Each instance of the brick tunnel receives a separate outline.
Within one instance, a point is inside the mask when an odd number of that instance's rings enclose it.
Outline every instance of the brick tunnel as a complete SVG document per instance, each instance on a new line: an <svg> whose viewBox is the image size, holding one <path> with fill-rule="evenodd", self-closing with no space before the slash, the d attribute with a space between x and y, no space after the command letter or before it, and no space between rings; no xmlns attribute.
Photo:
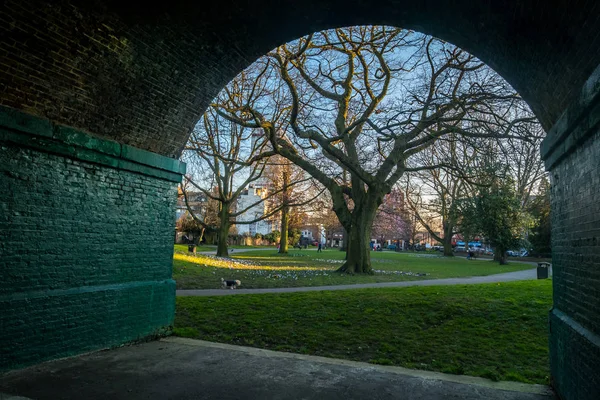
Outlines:
<svg viewBox="0 0 600 400"><path fill-rule="evenodd" d="M190 132L209 102L226 83L254 60L280 44L309 33L333 27L368 24L392 25L416 30L444 39L471 52L496 70L524 97L548 133L541 152L551 176L554 309L549 313L552 384L563 399L600 399L600 166L600 3L589 0L561 0L552 5L533 0L505 3L492 0L417 1L383 0L374 5L360 0L288 1L275 5L267 1L194 3L178 0L153 4L146 2L60 0L56 1L6 0L0 7L1 54L0 155L0 319L1 325L0 370L13 369L43 361L159 335L169 330L174 318L175 286L171 274L176 186L186 168L177 159Z"/></svg>

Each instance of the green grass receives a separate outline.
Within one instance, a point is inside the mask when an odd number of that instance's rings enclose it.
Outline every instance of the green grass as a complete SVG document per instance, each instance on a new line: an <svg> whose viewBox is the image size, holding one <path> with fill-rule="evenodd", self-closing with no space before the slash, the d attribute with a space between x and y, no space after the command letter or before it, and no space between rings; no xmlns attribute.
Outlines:
<svg viewBox="0 0 600 400"><path fill-rule="evenodd" d="M242 280L242 288L261 288L315 286L349 284L386 282L490 275L533 268L531 265L515 263L503 266L488 260L467 260L463 257L444 258L437 253L406 253L384 252L372 253L372 263L375 271L374 275L363 276L342 274L334 271L343 263L344 253L337 250L326 250L321 253L311 250L292 251L287 255L279 255L275 249L246 252L233 252L231 261L220 260L198 253L195 257L177 250L174 256L173 275L179 289L199 289L220 288L220 278ZM427 274L422 277L415 274Z"/></svg>
<svg viewBox="0 0 600 400"><path fill-rule="evenodd" d="M548 314L552 301L551 280L474 285L377 289L206 297L178 297L174 333L181 336L275 350L354 360L380 364L484 377L496 380L508 380L544 384L548 384Z"/></svg>

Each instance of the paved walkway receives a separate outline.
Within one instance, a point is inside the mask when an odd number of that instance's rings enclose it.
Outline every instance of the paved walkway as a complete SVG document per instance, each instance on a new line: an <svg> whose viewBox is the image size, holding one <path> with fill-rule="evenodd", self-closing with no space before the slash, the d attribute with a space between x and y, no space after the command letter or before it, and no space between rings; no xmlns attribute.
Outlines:
<svg viewBox="0 0 600 400"><path fill-rule="evenodd" d="M237 249L229 249L229 256L234 255L237 253L241 253L257 251L273 250L275 251L278 249L275 247L266 247L264 248L259 248ZM208 250L204 251L200 249L202 248L197 248L197 253L205 255L216 255L217 252L215 248L215 250Z"/></svg>
<svg viewBox="0 0 600 400"><path fill-rule="evenodd" d="M278 293L318 291L346 290L353 289L396 287L425 286L448 285L471 284L492 283L507 282L537 279L537 273L536 269L531 269L506 273L484 276L427 280L376 283L306 287L278 288L225 290L223 289L177 290L177 296L217 296L247 294ZM548 275L552 274L551 267Z"/></svg>
<svg viewBox="0 0 600 400"><path fill-rule="evenodd" d="M369 399L437 400L448 399L475 400L550 400L554 398L549 388L539 385L531 385L513 382L493 382L487 379L414 370L334 359L265 350L179 338L171 338L157 341L48 362L0 376L0 400L21 398L41 400L53 399L118 399L136 400L149 399L262 399L283 399L287 400L316 399L340 400Z"/></svg>

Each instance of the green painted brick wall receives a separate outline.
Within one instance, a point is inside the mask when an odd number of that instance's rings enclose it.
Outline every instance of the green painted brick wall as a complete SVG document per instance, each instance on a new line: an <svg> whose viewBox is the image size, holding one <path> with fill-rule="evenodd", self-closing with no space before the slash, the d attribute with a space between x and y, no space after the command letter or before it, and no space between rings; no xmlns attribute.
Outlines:
<svg viewBox="0 0 600 400"><path fill-rule="evenodd" d="M37 363L41 361L78 354L87 351L110 347L137 340L168 334L173 321L175 290L173 281L150 282L146 285L126 284L111 288L97 288L92 292L78 291L42 295L38 297L28 297L0 302L4 310L2 318L2 343L0 349L4 369L10 369Z"/></svg>
<svg viewBox="0 0 600 400"><path fill-rule="evenodd" d="M49 359L112 346L169 332L174 316L175 284L171 278L176 194L176 182L78 160L23 147L16 143L0 142L0 370L11 369Z"/></svg>
<svg viewBox="0 0 600 400"><path fill-rule="evenodd" d="M600 366L598 360L600 360L600 343L597 338L590 334L588 327L582 325L556 308L550 315L549 321L551 326L550 343L551 375L552 383L560 398L564 400L595 400L600 399Z"/></svg>

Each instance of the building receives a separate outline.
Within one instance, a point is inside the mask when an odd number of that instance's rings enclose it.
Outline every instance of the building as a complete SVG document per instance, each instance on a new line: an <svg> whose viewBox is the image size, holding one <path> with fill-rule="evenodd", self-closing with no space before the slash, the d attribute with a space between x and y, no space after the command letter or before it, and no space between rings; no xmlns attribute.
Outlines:
<svg viewBox="0 0 600 400"><path fill-rule="evenodd" d="M310 229L305 229L301 231L301 236L312 241L313 239L314 241L313 233L314 232Z"/></svg>
<svg viewBox="0 0 600 400"><path fill-rule="evenodd" d="M329 247L343 247L344 243L343 242L344 235L343 232L339 231L335 232L332 231L332 232L328 234L326 244Z"/></svg>
<svg viewBox="0 0 600 400"><path fill-rule="evenodd" d="M179 187L178 192L178 196L176 208L176 220L178 220L184 215L188 212L188 204L192 211L197 215L203 215L206 213L208 204L207 198L205 194L201 192L196 192L188 191L187 194L188 202L187 206L183 193Z"/></svg>
<svg viewBox="0 0 600 400"><path fill-rule="evenodd" d="M236 218L236 222L253 221L266 215L269 211L268 202L263 200L266 198L268 191L268 185L264 183L255 183L248 186L241 194L238 199L236 209L244 212ZM257 234L265 235L270 233L278 228L278 224L275 217L254 222L247 224L236 223L237 232L241 235L253 236Z"/></svg>

